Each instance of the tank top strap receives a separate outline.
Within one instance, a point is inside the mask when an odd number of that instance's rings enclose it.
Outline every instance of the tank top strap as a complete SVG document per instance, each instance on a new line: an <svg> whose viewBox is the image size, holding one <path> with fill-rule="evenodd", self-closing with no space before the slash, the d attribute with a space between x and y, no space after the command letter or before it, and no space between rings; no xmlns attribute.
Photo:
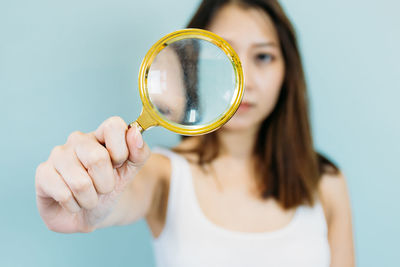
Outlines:
<svg viewBox="0 0 400 267"><path fill-rule="evenodd" d="M322 204L319 199L316 199L316 201L313 206L303 205L298 207L298 215L300 223L300 227L304 229L307 228L311 231L317 232L318 231L322 234L327 234L328 229L326 220L323 207Z"/></svg>
<svg viewBox="0 0 400 267"><path fill-rule="evenodd" d="M152 149L152 153L155 153L160 154L165 156L170 160L171 164L171 180L176 179L176 177L181 177L182 175L186 175L190 174L190 169L189 164L185 158L177 153L167 148L161 147L156 147Z"/></svg>

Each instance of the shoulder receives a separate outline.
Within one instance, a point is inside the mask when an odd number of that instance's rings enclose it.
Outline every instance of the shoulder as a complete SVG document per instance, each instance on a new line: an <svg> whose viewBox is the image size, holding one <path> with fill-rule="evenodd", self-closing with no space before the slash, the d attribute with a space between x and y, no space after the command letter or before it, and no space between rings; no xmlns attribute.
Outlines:
<svg viewBox="0 0 400 267"><path fill-rule="evenodd" d="M170 175L171 171L171 165L170 161L168 157L160 153L152 152L149 158L140 171L139 175L145 177L148 179L151 177L152 180L156 181L165 180L169 180Z"/></svg>
<svg viewBox="0 0 400 267"><path fill-rule="evenodd" d="M172 165L170 156L168 156L168 153L158 152L157 149L153 149L151 154L149 158L143 167L140 171L139 176L149 178L149 177L156 182L160 182L164 184L170 180L172 169ZM196 141L195 138L188 138L179 143L175 148L169 149L165 149L166 151L171 150L170 152L180 154L188 159L192 159L196 156L195 153L191 153L190 151L193 147ZM189 151L182 154L173 150L182 151Z"/></svg>
<svg viewBox="0 0 400 267"><path fill-rule="evenodd" d="M318 196L322 203L328 224L331 222L342 213L350 210L350 200L347 185L346 178L342 172L338 172L337 174L331 174L327 173L322 175L318 188Z"/></svg>
<svg viewBox="0 0 400 267"><path fill-rule="evenodd" d="M331 251L331 266L355 266L353 233L352 226L352 216L350 200L345 177L342 173L338 172L336 175L326 174L322 176L319 187L319 194L325 212L327 216L328 238Z"/></svg>

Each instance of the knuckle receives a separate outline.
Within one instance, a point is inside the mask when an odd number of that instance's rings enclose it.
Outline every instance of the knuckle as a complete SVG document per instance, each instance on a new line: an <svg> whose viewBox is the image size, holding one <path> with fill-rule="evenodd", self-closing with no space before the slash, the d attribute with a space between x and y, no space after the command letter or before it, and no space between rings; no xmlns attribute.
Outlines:
<svg viewBox="0 0 400 267"><path fill-rule="evenodd" d="M61 145L57 145L59 146L55 146L52 150L50 156L52 158L58 158L62 156L65 152L65 147Z"/></svg>
<svg viewBox="0 0 400 267"><path fill-rule="evenodd" d="M43 176L47 171L47 163L45 162L41 162L43 163L40 163L36 169L35 175L36 177Z"/></svg>
<svg viewBox="0 0 400 267"><path fill-rule="evenodd" d="M121 151L120 153L113 155L113 162L119 165L120 164L124 163L127 159L129 155L129 152L125 151Z"/></svg>
<svg viewBox="0 0 400 267"><path fill-rule="evenodd" d="M100 166L106 164L109 158L109 156L108 151L104 148L99 148L97 149L92 149L89 153L89 165L92 166Z"/></svg>
<svg viewBox="0 0 400 267"><path fill-rule="evenodd" d="M95 195L94 196L87 200L83 206L85 207L83 208L90 210L90 209L94 209L98 204L98 197L99 196Z"/></svg>
<svg viewBox="0 0 400 267"><path fill-rule="evenodd" d="M123 129L127 128L127 126L125 122L121 117L117 116L113 116L106 121L105 125L105 129L108 130L116 130Z"/></svg>
<svg viewBox="0 0 400 267"><path fill-rule="evenodd" d="M72 191L79 193L81 193L87 191L93 186L90 180L88 179L73 179L69 184L70 187Z"/></svg>
<svg viewBox="0 0 400 267"><path fill-rule="evenodd" d="M36 188L40 185L44 183L44 180L47 176L48 178L49 168L48 163L46 162L41 162L36 169L35 176L35 184Z"/></svg>
<svg viewBox="0 0 400 267"><path fill-rule="evenodd" d="M71 192L69 191L63 191L65 192L60 192L57 197L56 201L63 203L67 203L71 201L73 197Z"/></svg>
<svg viewBox="0 0 400 267"><path fill-rule="evenodd" d="M99 193L103 194L107 194L113 191L115 184L115 183L114 179L108 179L104 181L97 187Z"/></svg>
<svg viewBox="0 0 400 267"><path fill-rule="evenodd" d="M110 118L110 122L111 121L116 124L119 125L126 125L125 121L119 116L114 116Z"/></svg>
<svg viewBox="0 0 400 267"><path fill-rule="evenodd" d="M75 131L73 132L68 136L67 143L71 143L76 142L82 138L85 134L79 131Z"/></svg>

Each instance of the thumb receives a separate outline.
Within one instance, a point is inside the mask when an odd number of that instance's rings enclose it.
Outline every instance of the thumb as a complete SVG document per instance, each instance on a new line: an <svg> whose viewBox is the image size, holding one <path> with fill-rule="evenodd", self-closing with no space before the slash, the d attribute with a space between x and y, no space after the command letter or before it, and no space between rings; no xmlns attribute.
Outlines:
<svg viewBox="0 0 400 267"><path fill-rule="evenodd" d="M125 187L136 175L141 168L145 163L150 156L151 151L147 145L143 140L142 136L137 126L129 128L126 133L126 142L128 149L129 154L127 159L124 164L115 171L121 179L121 183L118 184L115 188L115 192L122 192Z"/></svg>
<svg viewBox="0 0 400 267"><path fill-rule="evenodd" d="M150 154L150 150L148 146L144 141L139 129L137 125L133 126L135 127L130 127L127 132L126 137L126 142L128 147L129 153L127 164L132 165L135 167L141 167L146 161L149 158Z"/></svg>

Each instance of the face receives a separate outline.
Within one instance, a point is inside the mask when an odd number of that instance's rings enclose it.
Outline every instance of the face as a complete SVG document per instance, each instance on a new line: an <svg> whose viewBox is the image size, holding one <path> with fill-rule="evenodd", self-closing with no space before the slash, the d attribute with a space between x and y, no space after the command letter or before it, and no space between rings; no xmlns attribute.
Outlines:
<svg viewBox="0 0 400 267"><path fill-rule="evenodd" d="M240 58L243 68L245 79L245 91L242 103L238 110L228 123L224 125L223 130L241 130L255 127L258 128L264 119L269 116L276 104L283 81L285 71L284 62L277 33L272 21L266 13L260 10L252 8L246 9L234 4L229 4L219 10L207 29L220 36L230 43Z"/></svg>
<svg viewBox="0 0 400 267"><path fill-rule="evenodd" d="M179 123L183 120L185 112L186 100L185 89L184 89L182 68L178 56L174 50L169 47L167 47L159 53L151 65L148 77L148 90L151 102L164 117L173 122Z"/></svg>

